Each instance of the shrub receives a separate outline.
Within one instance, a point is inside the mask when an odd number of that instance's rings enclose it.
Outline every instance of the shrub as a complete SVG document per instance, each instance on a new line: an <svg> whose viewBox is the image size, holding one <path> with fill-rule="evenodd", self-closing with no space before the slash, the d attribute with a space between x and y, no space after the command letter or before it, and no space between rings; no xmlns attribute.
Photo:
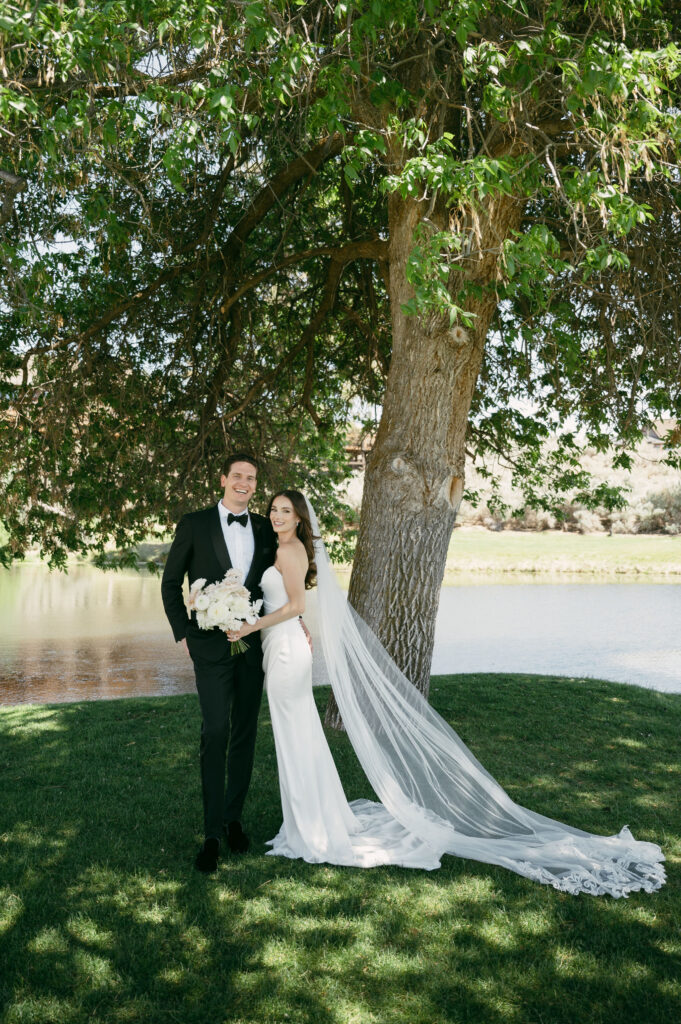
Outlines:
<svg viewBox="0 0 681 1024"><path fill-rule="evenodd" d="M669 488L649 495L648 500L636 509L638 516L638 532L680 534L681 530L681 485L674 488Z"/></svg>

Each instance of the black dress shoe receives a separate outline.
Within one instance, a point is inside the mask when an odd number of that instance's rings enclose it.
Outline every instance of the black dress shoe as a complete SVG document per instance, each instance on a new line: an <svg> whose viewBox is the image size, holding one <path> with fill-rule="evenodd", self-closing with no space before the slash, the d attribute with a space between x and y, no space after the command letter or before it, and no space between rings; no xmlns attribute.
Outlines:
<svg viewBox="0 0 681 1024"><path fill-rule="evenodd" d="M225 826L225 831L229 848L231 852L238 853L244 853L248 851L250 845L250 841L247 835L243 831L240 821L233 821Z"/></svg>
<svg viewBox="0 0 681 1024"><path fill-rule="evenodd" d="M196 869L204 873L214 873L217 869L220 850L220 841L214 837L209 837L205 841L195 860L195 865Z"/></svg>

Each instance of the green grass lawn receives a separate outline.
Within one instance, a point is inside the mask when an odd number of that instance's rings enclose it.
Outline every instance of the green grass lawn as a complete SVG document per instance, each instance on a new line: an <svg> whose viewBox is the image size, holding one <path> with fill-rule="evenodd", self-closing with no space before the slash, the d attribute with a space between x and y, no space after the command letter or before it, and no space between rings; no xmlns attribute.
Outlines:
<svg viewBox="0 0 681 1024"><path fill-rule="evenodd" d="M621 535L564 533L560 531L531 532L527 531L490 531L478 528L455 529L449 546L447 568L449 572L474 573L546 573L591 574L625 577L644 575L668 576L673 579L681 576L681 536L653 535Z"/></svg>
<svg viewBox="0 0 681 1024"><path fill-rule="evenodd" d="M222 860L217 876L205 878L192 869L202 816L197 761L199 718L194 696L0 709L0 1019L5 1024L79 1024L83 1022L224 1022L258 1024L655 1024L681 1021L681 757L679 750L681 698L617 684L526 676L468 676L436 677L431 700L518 802L583 828L609 834L628 823L636 837L661 843L667 855L668 883L660 892L621 900L565 895L495 867L445 856L441 870L431 873L394 868L363 870L311 865L263 856L263 844L280 826L280 812L272 735L267 708L263 707L255 773L245 820L253 841L252 853ZM343 734L329 737L349 798L372 795Z"/></svg>

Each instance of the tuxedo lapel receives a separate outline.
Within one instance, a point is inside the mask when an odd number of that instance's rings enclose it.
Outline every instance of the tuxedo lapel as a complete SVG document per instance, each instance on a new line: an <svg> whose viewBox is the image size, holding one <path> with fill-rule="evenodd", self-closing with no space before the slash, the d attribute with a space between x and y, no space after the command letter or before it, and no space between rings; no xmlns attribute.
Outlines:
<svg viewBox="0 0 681 1024"><path fill-rule="evenodd" d="M210 522L210 530L211 538L214 550L219 563L222 569L223 574L232 567L221 524L219 512L217 506L212 510Z"/></svg>
<svg viewBox="0 0 681 1024"><path fill-rule="evenodd" d="M248 572L244 581L244 586L249 589L252 584L252 578L257 570L260 559L260 551L262 530L260 522L251 515L250 524L253 532L254 542L254 546L253 557Z"/></svg>

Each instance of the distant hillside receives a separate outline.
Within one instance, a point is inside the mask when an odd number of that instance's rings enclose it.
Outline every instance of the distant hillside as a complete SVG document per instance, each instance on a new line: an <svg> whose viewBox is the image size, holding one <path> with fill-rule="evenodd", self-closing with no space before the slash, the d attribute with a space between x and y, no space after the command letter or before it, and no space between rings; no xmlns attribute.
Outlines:
<svg viewBox="0 0 681 1024"><path fill-rule="evenodd" d="M592 475L596 482L605 481L623 486L629 490L628 506L620 512L592 512L571 501L566 501L563 507L564 521L559 521L550 513L529 511L516 518L511 512L522 507L522 495L511 485L511 471L505 468L494 467L501 480L500 497L512 510L505 515L490 510L484 498L491 493L489 482L478 473L474 465L468 465L466 471L466 488L480 494L481 502L475 507L463 500L457 520L458 525L481 525L491 529L539 530L560 529L583 533L605 532L618 533L652 533L681 534L681 473L663 464L662 436L674 425L664 422L639 445L631 471L613 469L607 457L594 452L585 456L583 465ZM363 472L358 470L346 488L349 504L358 509L361 503Z"/></svg>

